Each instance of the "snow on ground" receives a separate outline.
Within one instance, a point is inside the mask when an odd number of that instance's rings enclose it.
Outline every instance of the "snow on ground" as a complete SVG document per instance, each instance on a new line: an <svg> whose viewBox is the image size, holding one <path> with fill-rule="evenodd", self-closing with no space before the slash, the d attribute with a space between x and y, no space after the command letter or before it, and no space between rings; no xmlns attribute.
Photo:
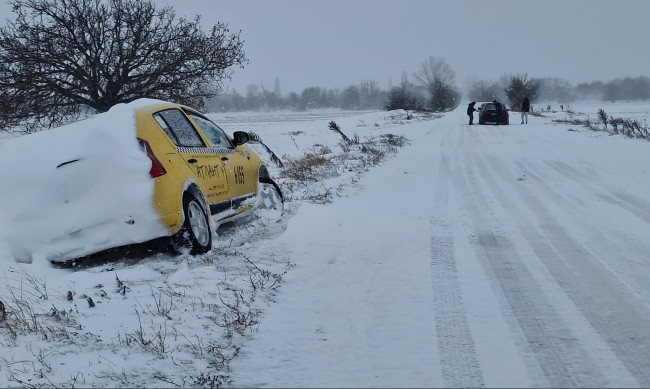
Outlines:
<svg viewBox="0 0 650 389"><path fill-rule="evenodd" d="M382 167L373 170L361 179L356 190L330 207L303 205L283 235L274 242L276 251L290 250L299 253L296 269L289 274L277 303L265 314L264 323L232 365L233 386L296 387L507 387L644 386L648 384L648 287L648 217L647 142L553 123L551 119L567 116L562 112L531 118L528 125L467 127L462 107L442 119L399 128L412 140L412 145ZM612 114L648 113L649 105L572 106L576 113L593 116L599 107ZM513 112L512 123L518 123L519 116ZM296 241L306 248L298 251Z"/></svg>
<svg viewBox="0 0 650 389"><path fill-rule="evenodd" d="M0 287L0 301L25 302L12 315L25 315L25 326L14 338L0 322L0 386L213 386L252 387L647 387L650 383L650 269L648 265L650 213L649 188L650 142L553 122L554 118L595 116L600 107L611 115L647 119L650 104L584 104L571 104L572 115L558 110L529 118L529 125L519 125L518 113L511 112L511 126L467 126L463 107L434 120L388 118L384 112L352 113L247 113L210 115L227 130L255 130L267 146L285 161L329 147L327 155L346 169L308 185L324 196L307 201L308 187L293 185L288 177L278 179L285 190L293 192L286 216L278 225L262 218L223 231L213 251L201 257L174 257L164 251L67 270L1 261L4 289ZM358 154L345 155L338 136L327 128L333 119L348 136L404 135L410 141L393 157L374 167L352 162Z"/></svg>

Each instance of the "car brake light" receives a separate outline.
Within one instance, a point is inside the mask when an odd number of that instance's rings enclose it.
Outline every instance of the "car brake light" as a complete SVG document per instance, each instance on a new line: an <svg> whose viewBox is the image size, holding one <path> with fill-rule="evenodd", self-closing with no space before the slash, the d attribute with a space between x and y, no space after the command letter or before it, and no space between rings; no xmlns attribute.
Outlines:
<svg viewBox="0 0 650 389"><path fill-rule="evenodd" d="M138 138L138 142L143 151L145 151L147 155L151 160L152 164L149 174L153 178L159 177L166 174L166 170L162 164L157 158L154 154L148 142L144 140Z"/></svg>

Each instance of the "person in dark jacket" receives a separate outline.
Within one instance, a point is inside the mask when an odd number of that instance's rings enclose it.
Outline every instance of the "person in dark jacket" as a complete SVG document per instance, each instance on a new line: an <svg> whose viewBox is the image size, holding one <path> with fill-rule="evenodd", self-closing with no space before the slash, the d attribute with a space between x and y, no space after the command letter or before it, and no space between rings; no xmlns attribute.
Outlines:
<svg viewBox="0 0 650 389"><path fill-rule="evenodd" d="M526 124L527 124L528 118L528 114L530 110L530 101L528 97L527 95L522 102L521 111L521 124L524 124L524 119Z"/></svg>
<svg viewBox="0 0 650 389"><path fill-rule="evenodd" d="M469 117L469 125L473 125L473 112L477 111L476 110L474 106L475 106L476 102L472 102L468 104L467 113L467 114Z"/></svg>

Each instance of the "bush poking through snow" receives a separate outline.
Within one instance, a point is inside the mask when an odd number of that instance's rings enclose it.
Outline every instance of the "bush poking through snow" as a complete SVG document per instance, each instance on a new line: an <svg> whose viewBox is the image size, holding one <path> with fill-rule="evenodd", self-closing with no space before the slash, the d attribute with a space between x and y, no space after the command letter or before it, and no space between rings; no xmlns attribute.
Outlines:
<svg viewBox="0 0 650 389"><path fill-rule="evenodd" d="M168 331L167 324L167 320L163 320L161 324L156 323L152 319L149 328L145 329L142 323L141 313L136 308L135 310L138 320L139 328L132 333L127 335L127 344L133 343L139 345L145 350L153 353L162 356L171 351L167 341Z"/></svg>
<svg viewBox="0 0 650 389"><path fill-rule="evenodd" d="M608 121L608 117L606 112L602 109L599 109L597 112L598 117L600 121L604 126L605 130L607 130Z"/></svg>
<svg viewBox="0 0 650 389"><path fill-rule="evenodd" d="M48 294L45 280L40 279L21 270L19 278L11 278L5 277L5 287L7 296L0 305L0 334L5 336L5 339L14 340L20 335L31 333L37 333L45 340L61 340L71 338L67 328L79 326L72 310L62 310L53 305L48 311L43 311L40 307L40 301L48 300Z"/></svg>
<svg viewBox="0 0 650 389"><path fill-rule="evenodd" d="M274 290L279 286L283 276L287 273L286 269L283 273L273 273L268 270L260 268L246 256L242 253L240 253L241 257L247 262L247 275L253 290L254 291L269 289Z"/></svg>
<svg viewBox="0 0 650 389"><path fill-rule="evenodd" d="M233 383L229 376L225 375L218 374L213 372L202 372L199 376L195 377L193 382L195 386L211 388L219 388L226 384Z"/></svg>
<svg viewBox="0 0 650 389"><path fill-rule="evenodd" d="M348 145L349 143L350 145L351 141L342 131L335 121L330 121L329 124L329 128L330 130L339 134Z"/></svg>
<svg viewBox="0 0 650 389"><path fill-rule="evenodd" d="M232 291L234 299L224 300L223 296L219 292L219 299L225 308L221 313L220 320L216 320L216 325L224 329L227 338L232 338L235 332L243 336L245 331L259 324L259 310L251 306L250 302L246 300L244 291L238 289Z"/></svg>
<svg viewBox="0 0 650 389"><path fill-rule="evenodd" d="M567 123L577 125L581 125L593 131L603 131L612 134L621 134L633 138L637 138L650 139L650 128L648 125L646 120L641 121L637 119L608 117L606 113L602 108L597 111L599 122L603 124L602 128L588 119L583 120L579 119L556 119L553 121L560 123Z"/></svg>
<svg viewBox="0 0 650 389"><path fill-rule="evenodd" d="M398 136L391 134L387 134L379 138L382 143L384 143L394 147L402 147L406 145L407 143L407 139L403 136Z"/></svg>
<svg viewBox="0 0 650 389"><path fill-rule="evenodd" d="M283 176L295 181L304 182L315 182L327 176L328 168L331 163L330 159L324 155L315 151L314 153L310 152L307 153L301 157L295 159L285 155L286 164L285 167L282 171Z"/></svg>
<svg viewBox="0 0 650 389"><path fill-rule="evenodd" d="M341 183L328 184L328 179L338 177L344 172L355 172L360 175L370 167L378 165L397 152L399 148L404 147L408 142L407 137L390 134L386 134L361 140L356 132L352 140L346 136L340 145L343 152L335 155L330 148L322 145L315 145L303 155L299 157L284 156L286 163L280 174L280 183L283 189L285 197L288 201L305 200L319 204L325 204L331 202L333 197L341 191ZM330 129L336 132L333 128L340 129L333 120L330 124ZM319 182L318 187L312 184Z"/></svg>

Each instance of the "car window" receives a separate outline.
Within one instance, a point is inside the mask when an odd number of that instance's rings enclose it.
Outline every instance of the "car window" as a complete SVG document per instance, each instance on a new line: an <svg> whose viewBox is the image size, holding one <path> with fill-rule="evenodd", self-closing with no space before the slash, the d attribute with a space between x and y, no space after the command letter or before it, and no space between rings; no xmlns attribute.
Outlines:
<svg viewBox="0 0 650 389"><path fill-rule="evenodd" d="M177 146L188 147L204 147L206 146L194 127L184 114L179 109L170 109L155 113L153 117Z"/></svg>
<svg viewBox="0 0 650 389"><path fill-rule="evenodd" d="M190 112L186 112L197 124L206 137L208 138L214 147L218 147L233 148L227 136L223 130L214 123L208 119L204 117L197 114Z"/></svg>
<svg viewBox="0 0 650 389"><path fill-rule="evenodd" d="M495 104L491 103L488 103L484 105L484 109L489 110L495 110Z"/></svg>

